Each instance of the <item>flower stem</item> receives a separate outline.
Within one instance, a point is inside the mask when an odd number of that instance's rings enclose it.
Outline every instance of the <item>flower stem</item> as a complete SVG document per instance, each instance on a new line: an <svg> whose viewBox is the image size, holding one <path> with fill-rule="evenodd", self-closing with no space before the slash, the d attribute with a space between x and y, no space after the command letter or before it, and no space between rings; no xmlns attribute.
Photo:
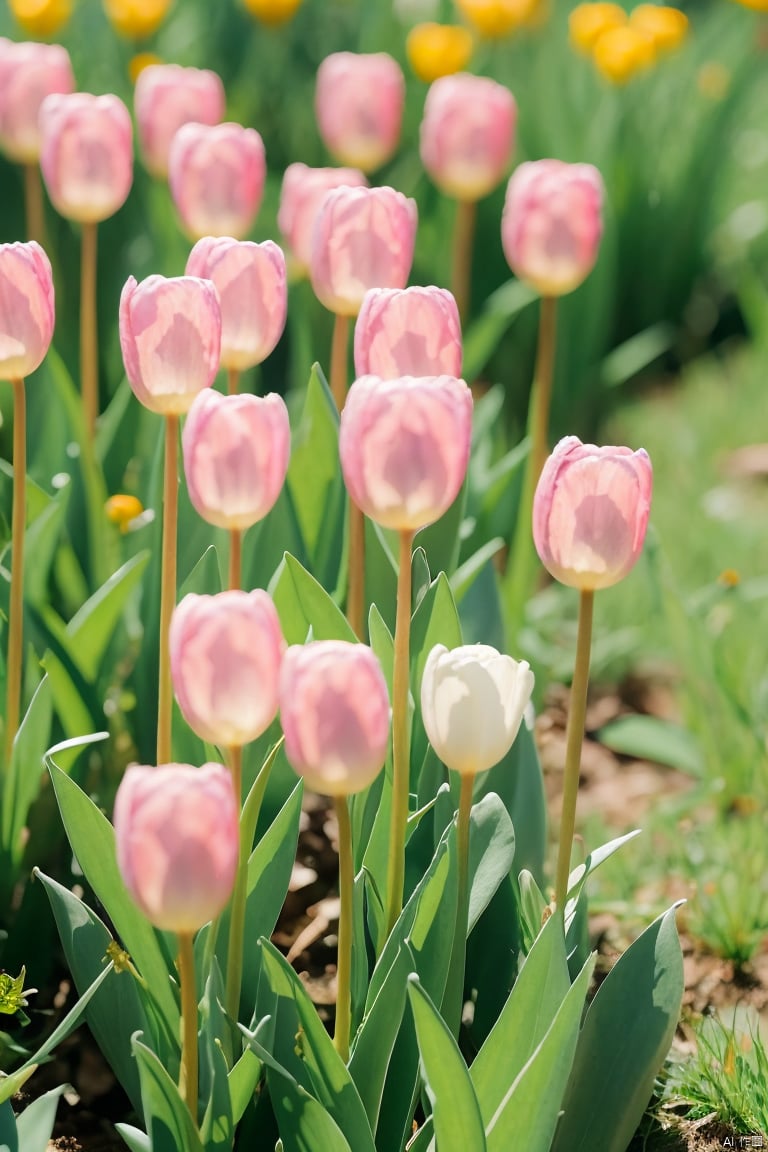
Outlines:
<svg viewBox="0 0 768 1152"><path fill-rule="evenodd" d="M462 323L466 322L469 313L471 292L470 291L473 247L476 221L476 202L460 200L457 205L454 223L451 283L453 293Z"/></svg>
<svg viewBox="0 0 768 1152"><path fill-rule="evenodd" d="M349 541L347 613L347 619L355 634L361 641L364 637L365 611L365 517L362 511L350 497L348 513Z"/></svg>
<svg viewBox="0 0 768 1152"><path fill-rule="evenodd" d="M346 796L338 796L333 799L338 825L340 911L338 937L337 990L334 1044L343 1061L348 1062L351 1022L351 980L353 917L353 891L354 879L351 826Z"/></svg>
<svg viewBox="0 0 768 1152"><path fill-rule="evenodd" d="M390 934L402 910L405 867L405 844L409 803L410 765L408 696L409 692L409 649L411 614L411 554L413 538L413 531L401 531L400 536L400 550L394 647L393 686L393 776L387 890L387 936Z"/></svg>
<svg viewBox="0 0 768 1152"><path fill-rule="evenodd" d="M13 453L12 541L6 684L5 750L2 771L9 772L14 741L19 725L23 654L23 591L26 502L26 401L24 379L18 378L12 381L14 400Z"/></svg>
<svg viewBox="0 0 768 1152"><path fill-rule="evenodd" d="M469 906L469 848L470 822L475 776L470 773L461 773L460 778L460 796L457 825L458 873L456 923L444 999L444 1016L454 1035L458 1037L462 1017Z"/></svg>
<svg viewBox="0 0 768 1152"><path fill-rule="evenodd" d="M231 903L226 980L225 1009L232 1022L238 1022L239 1008L242 978L244 935L247 889L247 876L250 845L245 842L242 818L240 824L240 840L238 865ZM231 746L228 751L228 756L234 791L238 804L241 805L242 781L242 746Z"/></svg>
<svg viewBox="0 0 768 1152"><path fill-rule="evenodd" d="M229 368L227 371L228 393L230 395L236 395L239 391L239 385L240 373L237 368Z"/></svg>
<svg viewBox="0 0 768 1152"><path fill-rule="evenodd" d="M45 225L44 206L40 168L36 162L24 163L24 194L27 240L33 240L45 247Z"/></svg>
<svg viewBox="0 0 768 1152"><path fill-rule="evenodd" d="M96 286L97 260L97 223L83 223L82 228L80 325L80 363L83 413L86 435L93 438L98 411L99 398L98 389L98 354L96 309L97 305Z"/></svg>
<svg viewBox="0 0 768 1152"><path fill-rule="evenodd" d="M555 903L560 915L564 915L570 869L571 851L574 832L582 747L584 735L589 674L594 595L594 591L581 591L580 596L577 644L567 726L563 797L556 878Z"/></svg>
<svg viewBox="0 0 768 1152"><path fill-rule="evenodd" d="M161 581L158 713L157 742L157 764L170 763L172 756L172 686L170 664L169 639L170 623L176 599L178 493L178 445L179 419L177 415L167 415L165 419L165 445Z"/></svg>
<svg viewBox="0 0 768 1152"><path fill-rule="evenodd" d="M242 531L239 529L230 529L229 536L230 544L229 557L228 585L230 590L235 590L240 589L242 578Z"/></svg>
<svg viewBox="0 0 768 1152"><path fill-rule="evenodd" d="M194 1123L197 1128L198 1070L198 1011L195 980L193 938L193 933L178 933L178 960L181 993L182 1045L182 1053L180 1087L185 1099Z"/></svg>
<svg viewBox="0 0 768 1152"><path fill-rule="evenodd" d="M330 383L331 390L339 413L343 409L347 391L347 357L349 322L349 317L345 315L335 314L331 350Z"/></svg>

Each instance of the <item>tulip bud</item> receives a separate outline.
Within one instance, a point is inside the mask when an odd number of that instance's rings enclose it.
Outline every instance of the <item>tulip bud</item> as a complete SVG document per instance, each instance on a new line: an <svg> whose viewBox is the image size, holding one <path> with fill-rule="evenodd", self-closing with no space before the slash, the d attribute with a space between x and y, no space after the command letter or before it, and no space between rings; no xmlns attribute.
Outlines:
<svg viewBox="0 0 768 1152"><path fill-rule="evenodd" d="M121 35L130 39L140 39L153 35L165 18L173 0L103 0L104 11L112 27Z"/></svg>
<svg viewBox="0 0 768 1152"><path fill-rule="evenodd" d="M625 27L628 22L627 11L618 4L604 0L603 2L579 4L569 15L569 37L573 46L586 55L590 55L598 39L604 32L617 28Z"/></svg>
<svg viewBox="0 0 768 1152"><path fill-rule="evenodd" d="M502 222L502 243L506 257L515 275L530 284L542 295L559 296L571 292L581 284L595 264L602 230L603 181L597 169L587 164L569 164L554 159L523 163L514 173L508 184Z"/></svg>
<svg viewBox="0 0 768 1152"><path fill-rule="evenodd" d="M425 664L421 687L422 718L428 738L439 758L449 769L472 775L485 771L500 761L512 747L534 687L534 676L527 662L519 662L487 645L464 645L450 651L440 644L432 648Z"/></svg>
<svg viewBox="0 0 768 1152"><path fill-rule="evenodd" d="M42 102L40 114L41 150L40 160L43 176L54 207L63 217L83 223L97 223L113 215L127 200L133 177L133 153L131 116L125 104L115 95L94 96L83 92L64 95L50 95Z"/></svg>
<svg viewBox="0 0 768 1152"><path fill-rule="evenodd" d="M287 167L284 174L277 222L281 233L289 245L296 269L300 273L308 272L311 254L313 231L317 216L327 193L340 186L367 186L366 176L357 168L311 168L299 161Z"/></svg>
<svg viewBox="0 0 768 1152"><path fill-rule="evenodd" d="M277 714L279 669L285 646L276 610L270 596L263 589L249 592L230 590L212 596L188 594L173 611L169 636L170 659L174 692L185 720L200 738L223 747L244 745L256 739L266 731Z"/></svg>
<svg viewBox="0 0 768 1152"><path fill-rule="evenodd" d="M266 173L265 151L261 136L256 130L231 123L212 125L188 123L177 131L170 146L168 172L169 184L173 200L185 230L196 239L206 236L226 236L241 238L248 233L255 220L261 203Z"/></svg>
<svg viewBox="0 0 768 1152"><path fill-rule="evenodd" d="M55 323L54 294L51 265L43 249L34 241L0 245L0 380L24 379L41 364L50 346Z"/></svg>
<svg viewBox="0 0 768 1152"><path fill-rule="evenodd" d="M259 397L247 393L225 396L212 389L204 389L192 404L182 435L184 467L191 502L200 515L209 523L226 529L244 530L264 518L276 502L286 477L290 451L290 429L287 409L281 397L275 394Z"/></svg>
<svg viewBox="0 0 768 1152"><path fill-rule="evenodd" d="M56 35L72 16L73 0L9 0L8 6L19 25L31 36L47 38Z"/></svg>
<svg viewBox="0 0 768 1152"><path fill-rule="evenodd" d="M366 295L355 326L354 346L356 376L373 375L388 379L404 376L460 376L462 356L461 326L455 299L447 290L433 286L398 289L371 289Z"/></svg>
<svg viewBox="0 0 768 1152"><path fill-rule="evenodd" d="M310 277L315 293L326 308L337 314L355 316L359 311L367 290L374 287L403 288L407 281L412 263L417 223L416 203L390 187L366 188L341 187L327 194L319 213L314 230L310 263Z"/></svg>
<svg viewBox="0 0 768 1152"><path fill-rule="evenodd" d="M462 71L467 65L472 55L474 42L471 32L461 25L447 25L431 22L416 24L409 32L406 42L406 51L411 68L415 75L426 83L431 83L441 77Z"/></svg>
<svg viewBox="0 0 768 1152"><path fill-rule="evenodd" d="M560 441L545 464L534 496L533 513L533 532L535 545L542 562L556 580L585 592L610 587L627 575L639 557L645 536L650 507L652 480L651 462L645 450L633 451L626 447L597 447L570 436Z"/></svg>
<svg viewBox="0 0 768 1152"><path fill-rule="evenodd" d="M511 161L514 144L517 110L514 98L506 87L490 79L464 73L436 80L427 93L420 133L420 153L425 168L437 186L447 195L463 201L475 201L489 194L502 180Z"/></svg>
<svg viewBox="0 0 768 1152"><path fill-rule="evenodd" d="M649 3L644 3L633 9L630 15L630 26L639 32L649 36L652 40L656 51L660 52L671 51L679 47L688 34L689 22L687 15L677 8Z"/></svg>
<svg viewBox="0 0 768 1152"><path fill-rule="evenodd" d="M163 415L179 415L188 411L197 393L211 385L218 371L221 334L221 313L216 289L210 281L189 277L170 278L154 275L139 284L130 276L121 294L119 325L121 346L126 373L137 398L149 409Z"/></svg>
<svg viewBox="0 0 768 1152"><path fill-rule="evenodd" d="M157 767L129 766L115 796L114 821L118 867L132 899L155 928L181 933L192 933L219 914L227 904L234 885L239 849L239 812L230 772L220 764L208 763L199 768L181 764L168 764Z"/></svg>
<svg viewBox="0 0 768 1152"><path fill-rule="evenodd" d="M656 48L651 35L630 24L624 27L610 29L598 36L593 49L593 61L598 71L611 83L621 85L648 68L656 61Z"/></svg>
<svg viewBox="0 0 768 1152"><path fill-rule="evenodd" d="M10 159L19 163L36 163L40 158L41 138L39 124L40 107L46 96L56 93L65 94L74 92L75 82L69 55L64 47L34 42L26 43L7 42L0 54L0 146Z"/></svg>
<svg viewBox="0 0 768 1152"><path fill-rule="evenodd" d="M136 80L134 95L134 105L140 149L144 163L153 176L167 178L169 151L174 135L185 124L192 122L208 125L218 124L223 118L225 110L225 94L221 80L216 72L171 64L154 64L143 69Z"/></svg>
<svg viewBox="0 0 768 1152"><path fill-rule="evenodd" d="M292 647L286 652L280 678L280 709L287 759L314 791L333 796L345 796L361 791L370 785L384 764L389 740L390 709L386 684L380 664L371 649L364 645L339 641L318 641Z"/></svg>
<svg viewBox="0 0 768 1152"><path fill-rule="evenodd" d="M269 27L278 27L292 19L303 0L243 0L246 10L256 17L262 23Z"/></svg>
<svg viewBox="0 0 768 1152"><path fill-rule="evenodd" d="M223 238L205 237L196 243L187 261L186 275L212 280L218 292L222 316L221 364L224 368L242 371L262 362L273 351L285 327L287 303L287 284L285 259L282 251L272 240L260 243Z"/></svg>
<svg viewBox="0 0 768 1152"><path fill-rule="evenodd" d="M386 527L413 532L435 521L449 508L462 486L469 459L472 413L472 395L464 381L446 376L417 378L407 377L386 381L374 376L363 376L351 386L341 417L339 449L345 484L356 505L373 520Z"/></svg>
<svg viewBox="0 0 768 1152"><path fill-rule="evenodd" d="M318 69L315 100L315 107L320 135L331 154L343 164L359 168L366 172L375 171L393 155L399 141L405 94L405 84L402 70L395 60L386 53L362 54L339 52L325 58Z"/></svg>
<svg viewBox="0 0 768 1152"><path fill-rule="evenodd" d="M542 0L456 0L457 7L462 15L480 35L488 39L495 39L504 37L524 26L533 23Z"/></svg>

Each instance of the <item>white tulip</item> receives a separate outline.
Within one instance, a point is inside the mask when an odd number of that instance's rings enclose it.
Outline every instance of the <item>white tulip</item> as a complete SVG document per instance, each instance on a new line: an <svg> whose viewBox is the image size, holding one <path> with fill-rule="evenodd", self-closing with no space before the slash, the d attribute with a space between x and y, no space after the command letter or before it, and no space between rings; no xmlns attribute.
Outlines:
<svg viewBox="0 0 768 1152"><path fill-rule="evenodd" d="M476 774L486 770L500 761L512 747L534 687L534 676L527 662L517 661L487 645L465 645L449 651L444 645L437 645L430 652L424 670L421 687L422 719L430 742L445 766L461 773Z"/></svg>

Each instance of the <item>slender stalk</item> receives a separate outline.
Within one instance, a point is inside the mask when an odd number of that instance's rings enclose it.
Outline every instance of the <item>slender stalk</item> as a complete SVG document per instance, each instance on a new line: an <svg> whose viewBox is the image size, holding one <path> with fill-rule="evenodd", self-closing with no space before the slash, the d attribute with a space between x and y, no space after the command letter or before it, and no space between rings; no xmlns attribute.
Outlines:
<svg viewBox="0 0 768 1152"><path fill-rule="evenodd" d="M556 878L555 903L560 915L564 915L570 869L571 850L574 833L582 747L584 734L589 674L594 596L594 591L581 591L580 596L577 644L567 726L563 798Z"/></svg>
<svg viewBox="0 0 768 1152"><path fill-rule="evenodd" d="M229 367L227 371L228 393L230 395L236 395L239 391L239 387L240 373L238 369Z"/></svg>
<svg viewBox="0 0 768 1152"><path fill-rule="evenodd" d="M86 434L92 438L98 414L98 368L96 271L97 267L97 223L84 223L82 227L81 269L80 334L80 358L82 401Z"/></svg>
<svg viewBox="0 0 768 1152"><path fill-rule="evenodd" d="M466 321L469 313L471 293L471 271L476 219L476 203L472 201L458 201L454 223L451 279L452 291L455 298L462 323Z"/></svg>
<svg viewBox="0 0 768 1152"><path fill-rule="evenodd" d="M546 296L541 298L536 368L531 400L532 406L531 435L532 441L531 462L534 490L549 452L548 443L549 419L554 373L556 338L556 297Z"/></svg>
<svg viewBox="0 0 768 1152"><path fill-rule="evenodd" d="M350 497L348 514L349 538L348 571L347 619L355 634L360 640L364 639L365 609L365 515Z"/></svg>
<svg viewBox="0 0 768 1152"><path fill-rule="evenodd" d="M469 848L470 816L472 805L474 782L474 775L470 773L462 773L460 779L460 798L457 827L458 865L458 909L457 920L463 923L465 940L468 920L468 896Z"/></svg>
<svg viewBox="0 0 768 1152"><path fill-rule="evenodd" d="M243 822L241 818L240 827L240 840L238 865L231 903L225 991L225 1009L231 1021L238 1022L242 977L245 918L247 891L247 874L250 845L244 842ZM235 795L239 805L241 802L242 784L242 746L231 746L228 750L228 758Z"/></svg>
<svg viewBox="0 0 768 1152"><path fill-rule="evenodd" d="M198 1011L195 980L193 938L193 933L178 933L178 962L181 992L182 1052L180 1086L196 1128L198 1121L197 1112L198 1090Z"/></svg>
<svg viewBox="0 0 768 1152"><path fill-rule="evenodd" d="M23 591L26 502L26 401L24 380L19 378L12 381L14 400L12 529L11 574L8 634L5 735L4 761L0 773L9 771L14 741L19 725L23 655Z"/></svg>
<svg viewBox="0 0 768 1152"><path fill-rule="evenodd" d="M331 390L339 413L343 409L347 391L347 358L349 323L349 316L335 314L331 350L330 383Z"/></svg>
<svg viewBox="0 0 768 1152"><path fill-rule="evenodd" d="M387 888L387 936L391 932L402 910L405 867L405 843L409 803L410 767L408 695L409 689L409 649L411 613L411 555L413 532L404 530L400 535L400 550L395 631L392 704L393 712L393 777Z"/></svg>
<svg viewBox="0 0 768 1152"><path fill-rule="evenodd" d="M24 194L26 229L28 240L33 240L44 246L45 242L45 222L41 175L39 166L36 162L24 163Z"/></svg>
<svg viewBox="0 0 768 1152"><path fill-rule="evenodd" d="M338 939L337 984L336 1012L334 1035L334 1044L343 1061L348 1062L351 1024L351 983L353 916L353 893L354 875L351 826L346 796L338 796L333 799L337 818L339 841L339 879L340 909Z"/></svg>
<svg viewBox="0 0 768 1152"><path fill-rule="evenodd" d="M470 819L475 778L473 774L462 773L460 777L460 796L457 825L458 877L456 923L444 1001L445 1005L444 1013L446 1021L454 1034L458 1037L462 1014L469 907L469 849Z"/></svg>
<svg viewBox="0 0 768 1152"><path fill-rule="evenodd" d="M172 686L170 666L169 637L170 623L176 599L178 490L178 451L179 419L178 415L167 415L165 419L165 445L160 615L159 641L160 639L157 744L157 764L170 763L172 756Z"/></svg>
<svg viewBox="0 0 768 1152"><path fill-rule="evenodd" d="M229 556L228 583L230 590L240 589L242 580L242 531L238 529L230 529L229 536L230 543Z"/></svg>

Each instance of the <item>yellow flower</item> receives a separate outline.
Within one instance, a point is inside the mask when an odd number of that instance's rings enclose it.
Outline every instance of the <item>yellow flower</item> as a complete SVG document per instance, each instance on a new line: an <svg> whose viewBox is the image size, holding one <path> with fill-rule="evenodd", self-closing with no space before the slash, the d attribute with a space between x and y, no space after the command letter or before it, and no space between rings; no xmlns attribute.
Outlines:
<svg viewBox="0 0 768 1152"><path fill-rule="evenodd" d="M136 39L151 36L158 28L166 16L173 0L103 0L104 10L114 29L122 36Z"/></svg>
<svg viewBox="0 0 768 1152"><path fill-rule="evenodd" d="M607 31L625 26L629 20L625 11L617 3L584 3L576 7L569 16L569 31L571 44L585 54L590 55L598 38Z"/></svg>
<svg viewBox="0 0 768 1152"><path fill-rule="evenodd" d="M473 39L471 34L466 28L456 25L443 25L436 23L422 23L413 27L407 36L406 51L410 65L415 75L425 82L430 83L441 77L461 71L466 67L473 50Z"/></svg>
<svg viewBox="0 0 768 1152"><path fill-rule="evenodd" d="M459 11L479 34L489 39L502 38L534 20L540 7L540 0L455 0Z"/></svg>
<svg viewBox="0 0 768 1152"><path fill-rule="evenodd" d="M630 13L630 26L650 36L657 51L667 51L675 49L684 41L688 32L689 22L685 13L673 7L650 4L641 4Z"/></svg>
<svg viewBox="0 0 768 1152"><path fill-rule="evenodd" d="M741 5L750 9L761 12L768 12L768 0L737 0Z"/></svg>
<svg viewBox="0 0 768 1152"><path fill-rule="evenodd" d="M72 13L72 0L9 0L9 6L16 20L27 33L45 38L53 36L69 19Z"/></svg>
<svg viewBox="0 0 768 1152"><path fill-rule="evenodd" d="M137 497L127 494L118 494L111 497L106 501L105 510L108 519L119 527L120 531L124 533L128 531L130 524L140 516L144 510L142 503Z"/></svg>
<svg viewBox="0 0 768 1152"><path fill-rule="evenodd" d="M650 36L629 26L607 30L596 41L593 51L593 58L596 66L603 76L611 82L618 85L625 83L637 73L653 64L655 57L654 43Z"/></svg>
<svg viewBox="0 0 768 1152"><path fill-rule="evenodd" d="M244 5L247 10L264 24L270 26L278 26L287 22L293 18L303 0L243 0Z"/></svg>
<svg viewBox="0 0 768 1152"><path fill-rule="evenodd" d="M138 77L145 68L155 65L163 63L162 58L156 54L151 52L142 52L133 56L130 60L128 66L129 78L134 85Z"/></svg>

